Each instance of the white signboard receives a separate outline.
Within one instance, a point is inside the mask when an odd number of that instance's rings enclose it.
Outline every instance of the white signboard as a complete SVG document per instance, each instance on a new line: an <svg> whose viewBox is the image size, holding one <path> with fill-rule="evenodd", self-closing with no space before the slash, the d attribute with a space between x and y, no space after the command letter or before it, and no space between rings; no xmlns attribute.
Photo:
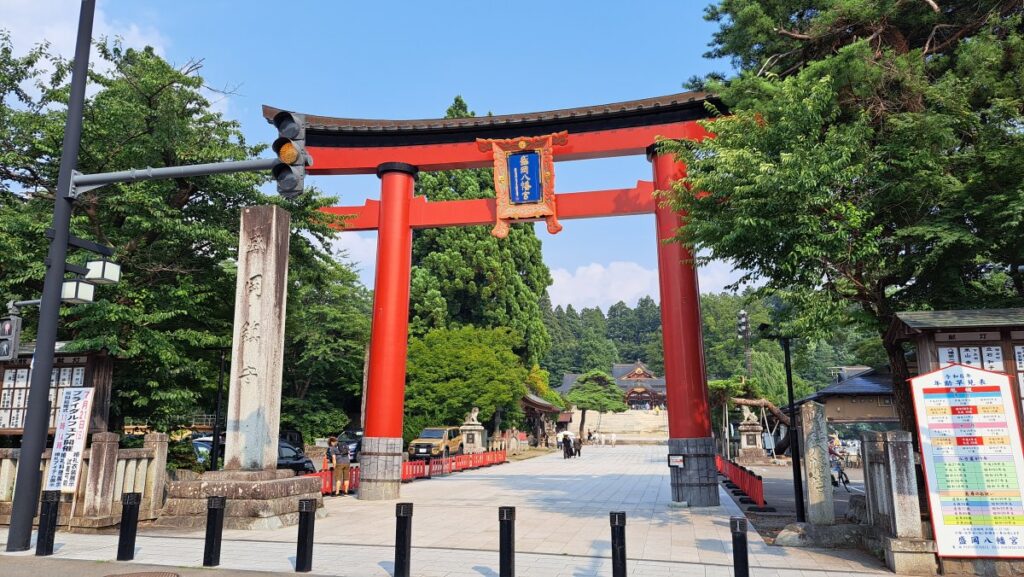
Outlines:
<svg viewBox="0 0 1024 577"><path fill-rule="evenodd" d="M1014 399L1008 376L955 363L933 372L911 379L911 383L937 551L940 556L962 557L1024 558L1024 456Z"/></svg>
<svg viewBox="0 0 1024 577"><path fill-rule="evenodd" d="M93 388L70 388L61 390L54 444L49 470L46 477L45 490L50 491L74 492L77 488L77 483L91 415Z"/></svg>
<svg viewBox="0 0 1024 577"><path fill-rule="evenodd" d="M982 347L983 365L984 369L995 372L1004 372L1005 370L1003 359L1002 347L997 345L995 346L986 346Z"/></svg>

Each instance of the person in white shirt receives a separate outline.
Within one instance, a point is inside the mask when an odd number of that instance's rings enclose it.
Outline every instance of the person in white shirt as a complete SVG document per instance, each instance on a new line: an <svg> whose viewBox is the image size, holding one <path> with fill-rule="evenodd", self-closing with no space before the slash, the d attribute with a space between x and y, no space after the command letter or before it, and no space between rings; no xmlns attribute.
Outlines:
<svg viewBox="0 0 1024 577"><path fill-rule="evenodd" d="M613 433L611 435L611 446L615 446L617 438L617 434Z"/></svg>

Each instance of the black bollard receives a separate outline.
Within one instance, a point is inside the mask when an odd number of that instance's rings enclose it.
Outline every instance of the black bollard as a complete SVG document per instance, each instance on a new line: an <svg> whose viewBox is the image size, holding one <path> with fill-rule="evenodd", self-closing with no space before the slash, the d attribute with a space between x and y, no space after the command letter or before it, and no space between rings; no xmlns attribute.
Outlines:
<svg viewBox="0 0 1024 577"><path fill-rule="evenodd" d="M749 577L749 569L747 539L747 519L744 517L737 517L735 516L730 518L730 528L732 535L734 574L735 577Z"/></svg>
<svg viewBox="0 0 1024 577"><path fill-rule="evenodd" d="M514 577L515 573L515 520L516 512L515 507L505 506L499 507L499 577Z"/></svg>
<svg viewBox="0 0 1024 577"><path fill-rule="evenodd" d="M226 497L220 496L210 496L208 499L208 510L203 562L203 566L208 567L214 567L220 565L220 557L223 527L226 503Z"/></svg>
<svg viewBox="0 0 1024 577"><path fill-rule="evenodd" d="M141 500L141 493L134 493L124 493L122 496L122 512L121 516L117 556L117 561L130 561L134 559L137 530L139 511L139 507Z"/></svg>
<svg viewBox="0 0 1024 577"><path fill-rule="evenodd" d="M301 499L299 502L299 514L298 537L295 570L298 572L307 572L311 571L314 539L314 533L315 517L318 504L318 499Z"/></svg>
<svg viewBox="0 0 1024 577"><path fill-rule="evenodd" d="M395 553L394 570L393 577L410 577L411 535L411 526L413 510L413 503L396 503L396 532Z"/></svg>
<svg viewBox="0 0 1024 577"><path fill-rule="evenodd" d="M59 509L61 497L61 491L44 491L42 495L39 526L37 539L36 556L52 556L56 529L58 523Z"/></svg>
<svg viewBox="0 0 1024 577"><path fill-rule="evenodd" d="M612 568L612 577L626 577L627 573L626 564L626 545L625 536L626 514L624 511L610 512L611 536Z"/></svg>

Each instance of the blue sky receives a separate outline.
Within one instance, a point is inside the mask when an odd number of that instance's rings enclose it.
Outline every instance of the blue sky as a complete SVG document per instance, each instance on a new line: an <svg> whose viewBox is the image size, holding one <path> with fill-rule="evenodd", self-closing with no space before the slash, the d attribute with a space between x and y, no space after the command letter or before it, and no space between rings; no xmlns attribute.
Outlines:
<svg viewBox="0 0 1024 577"><path fill-rule="evenodd" d="M155 0L99 0L95 36L120 36L130 46L152 45L173 64L203 58L202 74L210 87L231 89L230 96L210 95L225 115L240 122L249 141L270 142L276 135L259 113L262 103L313 114L375 118L428 118L442 116L455 95L462 95L477 114L525 112L614 102L679 92L689 76L730 69L728 63L703 58L715 26L700 18L707 0L649 0L643 3L602 1L434 2L267 1ZM631 303L647 293L657 298L656 248L652 216L564 221L565 230L554 236L537 227L556 284L550 288L553 302L605 307L621 299ZM0 27L10 28L18 49L46 39L60 52L71 55L79 0L2 0ZM652 178L649 163L642 157L565 162L556 165L556 190L566 192L621 187ZM378 180L369 176L335 176L308 179L347 205L378 197ZM375 237L370 233L345 233L340 243L360 268L364 282L372 286ZM714 263L700 271L702 291L719 290L736 276L725 263Z"/></svg>

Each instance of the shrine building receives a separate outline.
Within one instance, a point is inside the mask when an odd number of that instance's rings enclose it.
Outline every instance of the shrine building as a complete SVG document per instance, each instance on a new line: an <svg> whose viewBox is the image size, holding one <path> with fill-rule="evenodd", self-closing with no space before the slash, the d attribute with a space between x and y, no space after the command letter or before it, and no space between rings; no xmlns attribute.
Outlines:
<svg viewBox="0 0 1024 577"><path fill-rule="evenodd" d="M666 405L666 382L664 377L657 377L642 361L638 360L634 363L617 363L612 365L610 375L614 378L616 383L623 390L625 403L632 409L652 408ZM561 394L567 394L582 374L566 373L563 377L562 383L553 389Z"/></svg>

